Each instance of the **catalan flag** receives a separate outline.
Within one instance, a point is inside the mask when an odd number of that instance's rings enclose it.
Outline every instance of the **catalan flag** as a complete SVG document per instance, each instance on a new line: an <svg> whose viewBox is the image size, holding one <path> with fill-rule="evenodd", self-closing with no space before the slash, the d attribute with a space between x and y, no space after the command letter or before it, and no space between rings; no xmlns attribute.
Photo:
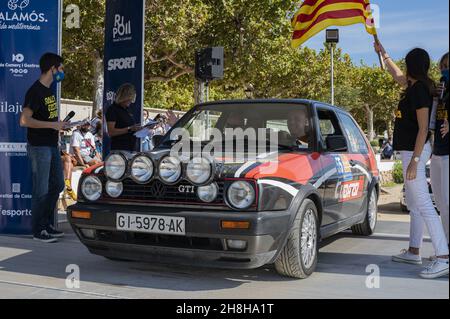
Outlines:
<svg viewBox="0 0 450 319"><path fill-rule="evenodd" d="M294 30L292 42L292 47L296 48L321 31L331 26L344 26L361 23L365 25L367 32L372 35L377 34L373 17L369 8L370 0L305 0L298 11L293 18L292 25Z"/></svg>

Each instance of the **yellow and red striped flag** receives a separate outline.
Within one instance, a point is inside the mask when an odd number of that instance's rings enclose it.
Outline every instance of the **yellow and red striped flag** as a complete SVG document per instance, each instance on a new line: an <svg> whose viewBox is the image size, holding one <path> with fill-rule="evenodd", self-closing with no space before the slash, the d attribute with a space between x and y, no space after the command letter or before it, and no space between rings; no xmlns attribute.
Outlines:
<svg viewBox="0 0 450 319"><path fill-rule="evenodd" d="M305 0L302 4L299 10L295 15L292 21L292 25L294 30L292 41L292 47L296 48L321 31L331 26L344 26L362 23L364 24L368 33L372 35L377 34L373 17L370 8L370 0Z"/></svg>

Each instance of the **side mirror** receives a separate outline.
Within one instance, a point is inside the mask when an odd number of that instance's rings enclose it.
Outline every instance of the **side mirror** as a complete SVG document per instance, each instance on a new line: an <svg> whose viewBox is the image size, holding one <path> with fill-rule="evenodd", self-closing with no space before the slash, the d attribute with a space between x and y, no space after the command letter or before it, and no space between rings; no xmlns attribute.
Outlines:
<svg viewBox="0 0 450 319"><path fill-rule="evenodd" d="M163 135L154 135L152 138L152 142L154 147L156 147L160 144L164 137Z"/></svg>
<svg viewBox="0 0 450 319"><path fill-rule="evenodd" d="M328 153L329 152L346 152L348 149L348 147L346 139L344 136L339 135L337 136L328 136L326 139L326 144Z"/></svg>

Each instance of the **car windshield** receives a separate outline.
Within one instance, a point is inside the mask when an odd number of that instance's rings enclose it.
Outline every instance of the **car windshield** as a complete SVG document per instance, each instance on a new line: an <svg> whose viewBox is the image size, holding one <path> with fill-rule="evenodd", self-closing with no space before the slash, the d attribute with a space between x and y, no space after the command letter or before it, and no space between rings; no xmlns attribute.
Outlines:
<svg viewBox="0 0 450 319"><path fill-rule="evenodd" d="M277 143L280 148L288 148L304 150L308 150L311 144L310 140L311 138L308 107L302 104L264 103L253 103L243 104L221 104L204 106L196 110L183 118L175 127L189 132L189 136L192 141L204 143L208 143L213 140L217 142L218 134L224 143L230 140L240 141L241 140L250 141L259 140L263 138L269 139L269 137L275 135L277 139ZM171 139L166 136L166 141Z"/></svg>

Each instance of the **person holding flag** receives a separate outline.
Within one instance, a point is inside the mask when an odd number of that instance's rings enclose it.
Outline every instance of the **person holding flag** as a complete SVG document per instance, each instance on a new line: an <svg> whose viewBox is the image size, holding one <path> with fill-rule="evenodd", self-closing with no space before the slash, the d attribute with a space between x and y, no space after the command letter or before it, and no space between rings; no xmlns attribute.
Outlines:
<svg viewBox="0 0 450 319"><path fill-rule="evenodd" d="M407 207L411 210L410 247L392 258L395 262L414 264L422 264L422 259L420 255L420 249L423 242L424 226L427 226L437 257L425 270L420 273L421 278L429 279L438 278L449 274L449 252L446 235L441 221L433 204L429 191L426 174L426 166L432 154L429 131L430 115L433 104L433 99L436 89L435 84L429 75L431 64L430 56L425 50L417 48L408 53L405 59L407 69L405 73L398 67L378 40L375 44L375 51L380 54L385 62L387 69L394 79L404 90L396 115L394 134L394 150L400 152L403 165L403 173L405 182Z"/></svg>

